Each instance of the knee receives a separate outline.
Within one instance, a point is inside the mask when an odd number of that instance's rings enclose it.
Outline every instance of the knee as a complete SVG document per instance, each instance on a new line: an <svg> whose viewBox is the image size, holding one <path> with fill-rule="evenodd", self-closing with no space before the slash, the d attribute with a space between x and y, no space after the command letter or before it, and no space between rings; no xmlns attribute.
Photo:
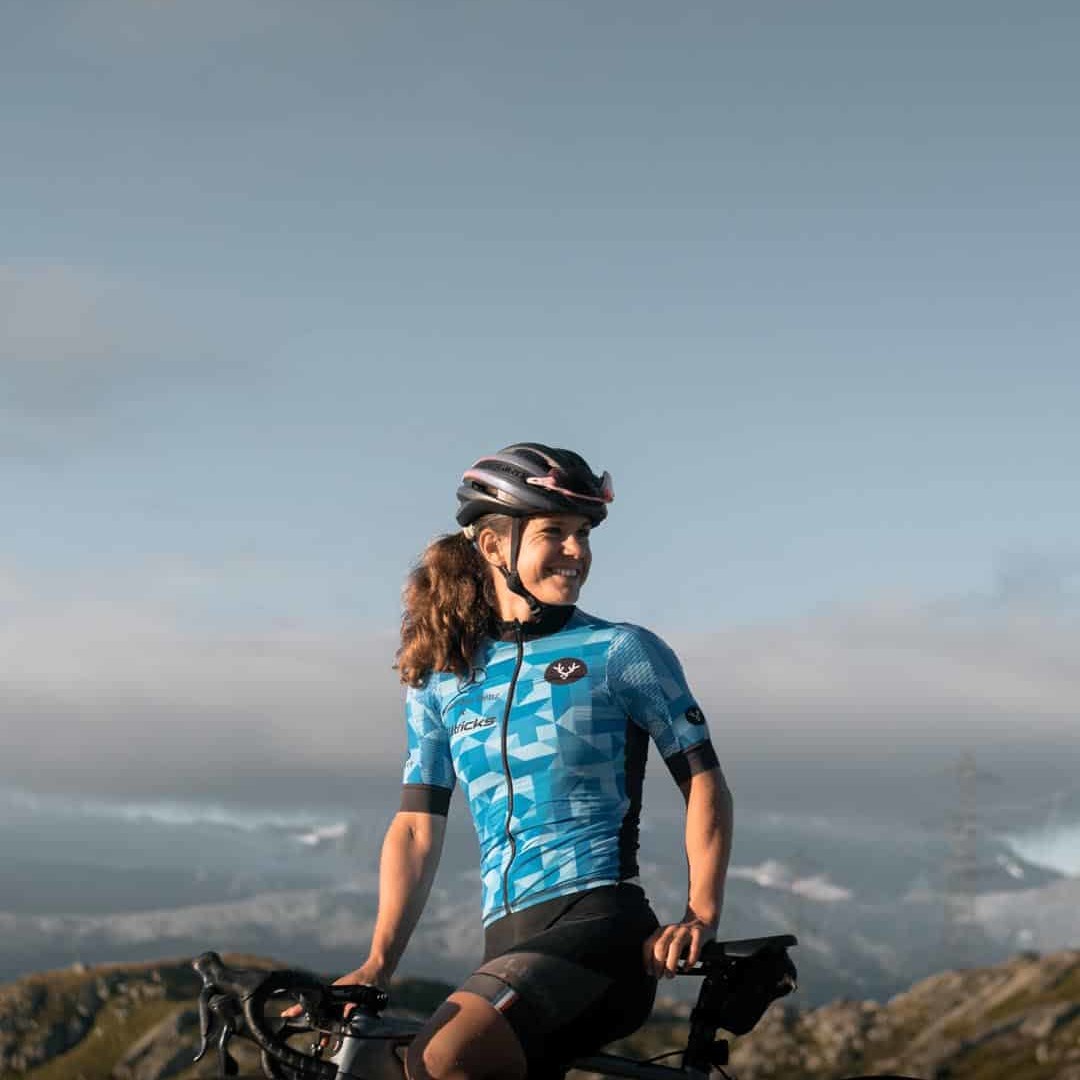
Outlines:
<svg viewBox="0 0 1080 1080"><path fill-rule="evenodd" d="M466 1075L458 1069L448 1068L449 1063L438 1060L438 1055L431 1052L430 1043L425 1039L417 1039L412 1042L407 1049L405 1060L405 1071L407 1080L458 1080Z"/></svg>
<svg viewBox="0 0 1080 1080"><path fill-rule="evenodd" d="M504 1061L496 1054L486 1054L483 1038L475 1041L480 1045L471 1045L467 1048L461 1047L455 1052L451 1040L427 1039L422 1037L415 1040L407 1049L405 1060L405 1072L408 1080L504 1080L524 1080L524 1070L513 1061Z"/></svg>
<svg viewBox="0 0 1080 1080"><path fill-rule="evenodd" d="M524 1056L516 1037L507 1023L488 1003L471 995L453 995L432 1017L407 1048L405 1064L407 1080L524 1080L527 1070Z"/></svg>

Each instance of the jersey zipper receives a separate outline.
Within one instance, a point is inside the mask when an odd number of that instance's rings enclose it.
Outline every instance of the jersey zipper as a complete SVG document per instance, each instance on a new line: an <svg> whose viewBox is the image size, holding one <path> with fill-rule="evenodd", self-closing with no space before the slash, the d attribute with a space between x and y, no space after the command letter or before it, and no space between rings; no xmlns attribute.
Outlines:
<svg viewBox="0 0 1080 1080"><path fill-rule="evenodd" d="M511 913L509 890L509 875L516 853L516 842L511 828L514 800L513 784L508 754L508 727L517 681L523 661L524 650L523 629L520 621L515 621L516 661L510 682L502 721L501 742L501 752L505 778L507 786L507 804L505 830L509 851L509 857L503 872L504 910L507 915Z"/></svg>

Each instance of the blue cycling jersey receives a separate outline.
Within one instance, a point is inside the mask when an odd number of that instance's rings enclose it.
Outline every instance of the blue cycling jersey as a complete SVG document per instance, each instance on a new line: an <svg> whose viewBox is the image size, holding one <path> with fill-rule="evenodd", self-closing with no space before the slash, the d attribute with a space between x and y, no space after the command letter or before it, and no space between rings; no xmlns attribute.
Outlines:
<svg viewBox="0 0 1080 1080"><path fill-rule="evenodd" d="M404 771L403 809L445 814L457 780L463 785L480 844L484 924L548 899L635 877L641 792L650 737L678 783L717 765L704 716L690 692L678 660L666 644L648 630L629 624L608 622L571 608L557 631L533 638L519 630L507 640L486 639L468 679L449 673L432 673L422 688L409 688L406 703L409 751Z"/></svg>

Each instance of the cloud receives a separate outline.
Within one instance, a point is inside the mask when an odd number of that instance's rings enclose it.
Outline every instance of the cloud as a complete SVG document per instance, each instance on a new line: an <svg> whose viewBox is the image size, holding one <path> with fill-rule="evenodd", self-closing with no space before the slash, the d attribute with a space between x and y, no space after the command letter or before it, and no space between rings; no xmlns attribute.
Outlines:
<svg viewBox="0 0 1080 1080"><path fill-rule="evenodd" d="M153 330L150 305L138 289L126 286L98 271L57 263L0 264L0 455L51 456L104 432L107 407L146 378L163 371L175 375L175 368L162 361L153 344L162 334Z"/></svg>
<svg viewBox="0 0 1080 1080"><path fill-rule="evenodd" d="M1080 640L1080 556L1063 552L1049 554L1029 552L1001 557L990 588L974 594L946 596L929 602L887 593L848 607L823 608L799 619L731 627L677 643L685 663L731 711L782 722L804 718L846 730L853 721L874 723L898 718L935 724L949 716L958 724L993 725L996 718L1021 716L1054 729L1080 711L1080 667L1074 663Z"/></svg>
<svg viewBox="0 0 1080 1080"><path fill-rule="evenodd" d="M6 386L5 399L18 401L30 408L69 409L78 402L89 385L114 379L131 351L120 317L123 306L122 290L103 275L64 264L0 264L0 366Z"/></svg>
<svg viewBox="0 0 1080 1080"><path fill-rule="evenodd" d="M270 589L283 567L177 564L172 570L157 563L112 583L36 578L14 568L0 573L0 734L5 750L0 781L33 788L141 798L232 797L276 803L396 777L404 749L400 687L390 666L396 641L390 631L373 633L357 625L271 623L224 628L213 604L246 573L249 587ZM970 746L1023 744L1036 756L1053 746L1080 755L1076 718L1080 710L1080 621L1069 611L1003 607L959 612L948 604L914 605L893 600L822 613L785 623L730 627L714 635L674 641L724 756L771 763L798 759L801 783L812 783L807 763L867 762L879 770L904 752L932 755Z"/></svg>
<svg viewBox="0 0 1080 1080"><path fill-rule="evenodd" d="M165 407L171 391L186 384L197 385L213 369L215 390L221 392L244 366L232 360L226 365L194 340L191 328L183 326L177 313L166 310L142 285L110 275L104 270L59 262L0 263L0 455L53 456L109 432L112 408L126 401L139 400L141 415L155 406Z"/></svg>
<svg viewBox="0 0 1080 1080"><path fill-rule="evenodd" d="M87 582L31 580L10 570L0 578L0 668L5 674L0 690L0 739L5 747L1 778L9 783L44 790L174 798L213 791L226 797L231 788L246 795L257 785L295 782L298 777L345 777L396 769L404 755L400 691L391 667L394 643L388 635L367 635L358 630L292 626L214 631L198 621L168 586L148 595L105 593ZM275 802L279 793L267 788L265 802Z"/></svg>
<svg viewBox="0 0 1080 1080"><path fill-rule="evenodd" d="M1000 609L1012 611L1064 611L1080 609L1080 554L1069 552L1048 553L1029 551L1016 551L1008 554L1000 562L991 601Z"/></svg>
<svg viewBox="0 0 1080 1080"><path fill-rule="evenodd" d="M738 628L687 646L688 664L712 658L721 668L723 683L732 698L750 708L780 717L794 713L817 716L974 715L989 717L999 714L1057 718L1074 714L1080 704L1080 671L1060 663L1066 649L1080 644L1075 627L1047 618L1020 621L987 619L978 624L950 625L918 609L865 607L782 626Z"/></svg>
<svg viewBox="0 0 1080 1080"><path fill-rule="evenodd" d="M744 733L787 730L801 747L821 743L865 746L876 738L895 745L935 742L946 735L962 739L1006 733L1020 720L1034 733L1065 735L1080 711L1080 668L1071 659L1080 653L1080 622L1067 611L1006 606L961 614L950 605L922 605L891 600L820 613L794 622L730 628L720 633L679 643L681 655L701 697L713 701L713 713L744 723Z"/></svg>

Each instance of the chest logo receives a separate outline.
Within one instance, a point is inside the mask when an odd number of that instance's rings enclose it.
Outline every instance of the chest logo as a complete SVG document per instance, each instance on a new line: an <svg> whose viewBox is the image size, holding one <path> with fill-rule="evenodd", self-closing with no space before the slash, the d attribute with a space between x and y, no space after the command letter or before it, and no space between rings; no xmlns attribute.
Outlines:
<svg viewBox="0 0 1080 1080"><path fill-rule="evenodd" d="M492 727L496 724L496 717L480 716L458 722L451 730L450 734L451 738L455 737L461 734L480 730Z"/></svg>
<svg viewBox="0 0 1080 1080"><path fill-rule="evenodd" d="M572 683L581 679L589 672L583 660L571 657L564 657L550 663L544 673L544 679L550 683L560 685Z"/></svg>

